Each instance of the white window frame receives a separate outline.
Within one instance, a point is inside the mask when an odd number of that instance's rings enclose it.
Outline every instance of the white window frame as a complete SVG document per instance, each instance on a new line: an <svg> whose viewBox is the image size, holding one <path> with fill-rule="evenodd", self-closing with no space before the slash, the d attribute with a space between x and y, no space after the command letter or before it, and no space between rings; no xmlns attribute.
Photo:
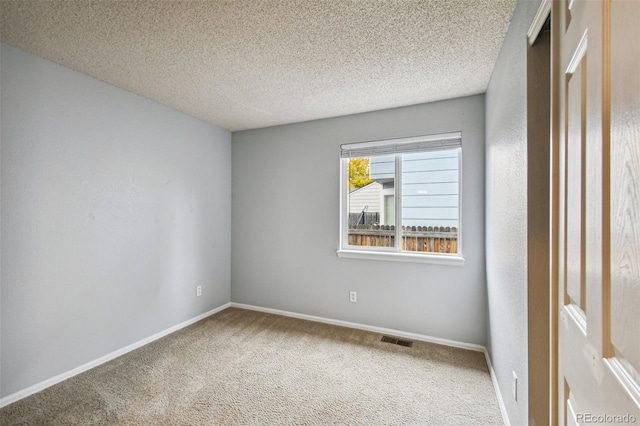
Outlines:
<svg viewBox="0 0 640 426"><path fill-rule="evenodd" d="M465 260L462 254L462 139L461 131L452 133L382 140L341 145L340 166L340 243L337 253L338 257L348 258L441 264L463 266ZM457 244L458 254L401 251L402 227L397 225L401 222L402 202L402 153L452 149L459 148L458 181L458 239ZM395 216L396 220L395 233L395 247L380 247L352 246L348 245L348 194L347 184L349 177L349 170L348 163L350 157L385 155L395 153Z"/></svg>

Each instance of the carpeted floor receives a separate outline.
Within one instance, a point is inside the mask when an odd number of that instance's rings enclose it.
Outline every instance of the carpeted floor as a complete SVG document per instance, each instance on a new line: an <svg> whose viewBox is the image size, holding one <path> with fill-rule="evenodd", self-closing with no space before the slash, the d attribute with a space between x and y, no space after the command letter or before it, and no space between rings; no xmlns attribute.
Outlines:
<svg viewBox="0 0 640 426"><path fill-rule="evenodd" d="M502 425L502 419L483 353L415 341L411 348L382 342L379 334L235 308L230 308L141 348L6 407L0 410L0 424L5 425L352 425Z"/></svg>

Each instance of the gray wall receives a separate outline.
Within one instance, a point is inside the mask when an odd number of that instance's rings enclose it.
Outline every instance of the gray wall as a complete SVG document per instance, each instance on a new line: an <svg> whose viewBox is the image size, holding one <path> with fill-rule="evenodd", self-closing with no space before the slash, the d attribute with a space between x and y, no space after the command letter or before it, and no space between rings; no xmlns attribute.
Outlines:
<svg viewBox="0 0 640 426"><path fill-rule="evenodd" d="M517 425L528 423L527 304L527 61L527 45L526 34L539 6L539 1L525 1L518 2L506 37L486 93L486 231L487 281L489 322L487 346L511 423ZM517 402L513 398L511 390L512 370L519 378Z"/></svg>
<svg viewBox="0 0 640 426"><path fill-rule="evenodd" d="M231 133L158 104L3 44L1 56L1 114L2 118L1 199L1 354L2 397L91 361L229 302L230 298L230 248ZM195 285L203 286L203 297L195 298Z"/></svg>
<svg viewBox="0 0 640 426"><path fill-rule="evenodd" d="M484 241L484 95L369 113L234 133L232 147L233 218L232 227L232 301L300 313L383 327L476 344L485 345L486 303ZM339 146L343 143L448 132L462 130L463 141L462 188L462 224L463 252L466 262L463 267L339 258L335 255L339 240ZM350 303L348 299L349 290L358 291L358 303Z"/></svg>

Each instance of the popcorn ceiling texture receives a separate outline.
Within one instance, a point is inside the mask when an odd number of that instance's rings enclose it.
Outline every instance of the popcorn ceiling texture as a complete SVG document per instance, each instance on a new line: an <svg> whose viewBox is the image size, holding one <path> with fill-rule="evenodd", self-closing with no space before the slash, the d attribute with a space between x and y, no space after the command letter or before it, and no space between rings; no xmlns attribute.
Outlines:
<svg viewBox="0 0 640 426"><path fill-rule="evenodd" d="M1 41L233 131L324 118L484 93L517 0L352 0L123 1L13 1L1 0Z"/></svg>

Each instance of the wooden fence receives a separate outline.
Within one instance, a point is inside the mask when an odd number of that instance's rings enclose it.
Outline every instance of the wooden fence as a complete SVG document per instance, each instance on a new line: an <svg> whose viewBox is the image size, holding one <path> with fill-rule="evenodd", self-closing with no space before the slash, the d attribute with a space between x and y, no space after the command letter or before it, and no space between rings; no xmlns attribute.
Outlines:
<svg viewBox="0 0 640 426"><path fill-rule="evenodd" d="M458 253L458 231L456 227L409 226L403 226L401 234L402 242L401 247L403 251L425 252L438 253L448 253L453 254ZM380 247L395 247L395 226L389 225L354 225L350 224L348 231L348 241L349 245L359 246Z"/></svg>

